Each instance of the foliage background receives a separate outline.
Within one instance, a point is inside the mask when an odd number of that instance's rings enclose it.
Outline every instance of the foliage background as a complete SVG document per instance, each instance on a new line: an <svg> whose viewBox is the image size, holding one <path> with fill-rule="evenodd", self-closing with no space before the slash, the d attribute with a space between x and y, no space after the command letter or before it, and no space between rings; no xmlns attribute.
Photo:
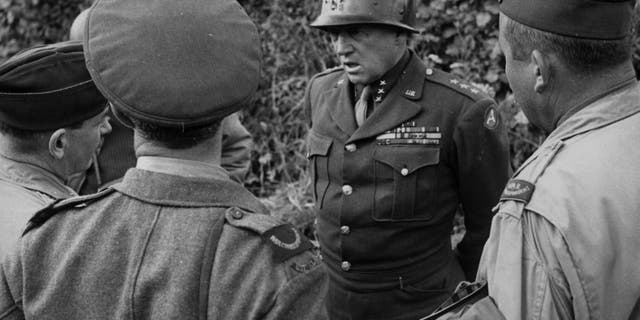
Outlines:
<svg viewBox="0 0 640 320"><path fill-rule="evenodd" d="M244 111L243 123L253 133L256 147L252 155L252 170L245 184L249 189L262 198L279 215L302 227L309 227L312 220L310 210L312 203L307 191L310 182L306 171L305 142L307 127L301 105L301 101L307 81L314 74L337 64L326 37L320 32L309 27L309 23L318 15L321 1L279 0L240 0L260 29L264 59L264 67L259 91L251 108ZM414 38L415 51L430 65L453 73L466 80L485 85L494 95L499 104L503 120L508 124L513 168L517 168L545 137L526 122L526 118L514 107L503 69L503 59L497 43L498 5L497 0L421 0L418 6L418 27L422 32ZM91 0L0 0L0 61L23 49L38 44L66 40L69 27L77 13L91 5ZM640 40L637 36L634 40L636 70L640 63Z"/></svg>

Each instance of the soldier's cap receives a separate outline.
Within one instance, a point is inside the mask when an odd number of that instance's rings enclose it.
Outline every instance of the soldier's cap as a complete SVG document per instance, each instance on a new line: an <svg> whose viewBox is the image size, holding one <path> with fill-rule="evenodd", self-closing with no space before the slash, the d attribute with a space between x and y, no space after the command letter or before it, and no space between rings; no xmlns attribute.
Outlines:
<svg viewBox="0 0 640 320"><path fill-rule="evenodd" d="M0 121L13 127L25 130L40 131L57 129L84 121L102 112L106 106L106 100L96 88L86 68L82 44L78 41L68 41L47 45L42 45L30 48L15 55L0 65Z"/></svg>
<svg viewBox="0 0 640 320"><path fill-rule="evenodd" d="M511 19L526 26L543 31L560 35L577 38L599 40L613 40L625 38L629 35L631 30L633 9L635 0L500 0L500 11Z"/></svg>
<svg viewBox="0 0 640 320"><path fill-rule="evenodd" d="M234 0L184 0L178 1L156 0L97 0L89 10L84 32L84 46L88 69L97 86L109 101L119 119L131 126L126 118L132 118L159 126L182 128L202 126L221 119L247 105L258 87L261 62L261 51L257 28L241 6Z"/></svg>

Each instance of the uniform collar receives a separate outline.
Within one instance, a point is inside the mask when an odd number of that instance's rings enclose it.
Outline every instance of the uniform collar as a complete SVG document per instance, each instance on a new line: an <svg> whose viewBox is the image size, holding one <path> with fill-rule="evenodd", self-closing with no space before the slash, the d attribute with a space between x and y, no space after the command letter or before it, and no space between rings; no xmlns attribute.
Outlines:
<svg viewBox="0 0 640 320"><path fill-rule="evenodd" d="M526 160L514 174L515 177L526 167L539 157L547 153L558 151L565 141L574 137L609 125L634 115L640 112L640 84L634 79L627 85L622 88L618 87L604 95L598 95L599 99L592 101L585 107L570 116L559 125L546 139L533 155Z"/></svg>
<svg viewBox="0 0 640 320"><path fill-rule="evenodd" d="M4 155L0 155L0 179L20 186L26 189L42 193L54 199L66 199L77 195L76 191L65 185L63 180L53 173L41 167L25 162L21 162L10 158Z"/></svg>
<svg viewBox="0 0 640 320"><path fill-rule="evenodd" d="M373 94L373 101L376 105L382 102L387 95L398 81L401 76L406 73L405 69L411 57L411 53L408 49L398 62L379 79L375 81L370 84ZM358 88L355 90L355 97L354 102L359 97L361 92L362 88Z"/></svg>
<svg viewBox="0 0 640 320"><path fill-rule="evenodd" d="M176 175L189 178L206 178L222 180L226 180L230 179L227 171L218 165L198 161L194 161L182 159L154 156L142 156L137 159L136 168L144 170L172 175Z"/></svg>

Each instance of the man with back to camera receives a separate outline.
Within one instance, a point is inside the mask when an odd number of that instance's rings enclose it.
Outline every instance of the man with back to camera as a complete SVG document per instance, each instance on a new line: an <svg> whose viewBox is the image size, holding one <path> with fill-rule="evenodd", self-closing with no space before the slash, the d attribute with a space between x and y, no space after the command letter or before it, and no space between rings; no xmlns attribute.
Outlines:
<svg viewBox="0 0 640 320"><path fill-rule="evenodd" d="M128 170L122 181L97 194L59 202L37 213L15 249L3 260L0 270L0 319L325 319L324 300L326 288L326 275L312 244L294 228L267 215L263 204L243 187L232 181L221 165L221 122L224 117L248 105L258 86L261 60L260 43L256 27L238 3L232 0L209 1L205 0L166 1L162 0L96 0L89 13L84 45L87 67L98 88L110 102L115 115L134 130L134 147L138 160L135 168Z"/></svg>
<svg viewBox="0 0 640 320"><path fill-rule="evenodd" d="M92 154L98 149L104 136L112 130L107 117L106 100L94 85L84 63L82 43L75 41L35 47L17 54L0 65L0 256L8 251L23 232L28 221L35 212L56 200L68 198L78 195L67 184L70 179L90 167Z"/></svg>
<svg viewBox="0 0 640 320"><path fill-rule="evenodd" d="M505 72L519 105L532 123L550 133L538 150L522 165L504 190L480 264L478 280L486 282L489 296L474 304L466 313L451 312L440 319L611 319L640 319L640 239L637 235L640 224L640 149L640 90L632 63L631 31L634 0L574 0L561 2L548 0L503 0L500 6L500 44L506 59Z"/></svg>
<svg viewBox="0 0 640 320"><path fill-rule="evenodd" d="M119 181L128 169L135 166L136 159L133 148L133 131L115 120L112 124L112 131L110 135L104 138L104 142L94 158L91 168L83 175L76 177L73 187L81 194L88 194L93 193L115 182ZM242 184L250 169L251 160L250 155L253 145L251 135L241 123L237 113L233 113L225 118L222 123L223 137L221 166L230 173L231 178ZM86 8L75 18L70 28L69 35L70 40L82 40L88 12ZM114 117L110 111L109 116Z"/></svg>
<svg viewBox="0 0 640 320"><path fill-rule="evenodd" d="M310 80L305 97L311 127L308 139L308 147L313 173L313 190L316 201L319 240L330 277L327 307L333 319L414 319L431 311L452 292L458 281L475 276L478 261L489 232L491 211L508 177L509 163L507 136L493 101L474 87L444 72L426 67L408 45L415 30L415 5L411 0L376 1L370 0L323 1L321 14L311 25L328 33L342 66L320 73ZM453 253L450 238L455 213L461 205L465 217L466 235Z"/></svg>

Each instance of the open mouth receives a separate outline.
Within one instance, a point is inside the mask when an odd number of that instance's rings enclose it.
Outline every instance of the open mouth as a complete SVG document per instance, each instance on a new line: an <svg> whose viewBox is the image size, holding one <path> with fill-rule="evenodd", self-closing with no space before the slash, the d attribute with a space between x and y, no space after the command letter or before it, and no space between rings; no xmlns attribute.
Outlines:
<svg viewBox="0 0 640 320"><path fill-rule="evenodd" d="M348 72L352 72L356 71L361 67L358 63L352 62L344 62L342 63L345 68L346 71Z"/></svg>

